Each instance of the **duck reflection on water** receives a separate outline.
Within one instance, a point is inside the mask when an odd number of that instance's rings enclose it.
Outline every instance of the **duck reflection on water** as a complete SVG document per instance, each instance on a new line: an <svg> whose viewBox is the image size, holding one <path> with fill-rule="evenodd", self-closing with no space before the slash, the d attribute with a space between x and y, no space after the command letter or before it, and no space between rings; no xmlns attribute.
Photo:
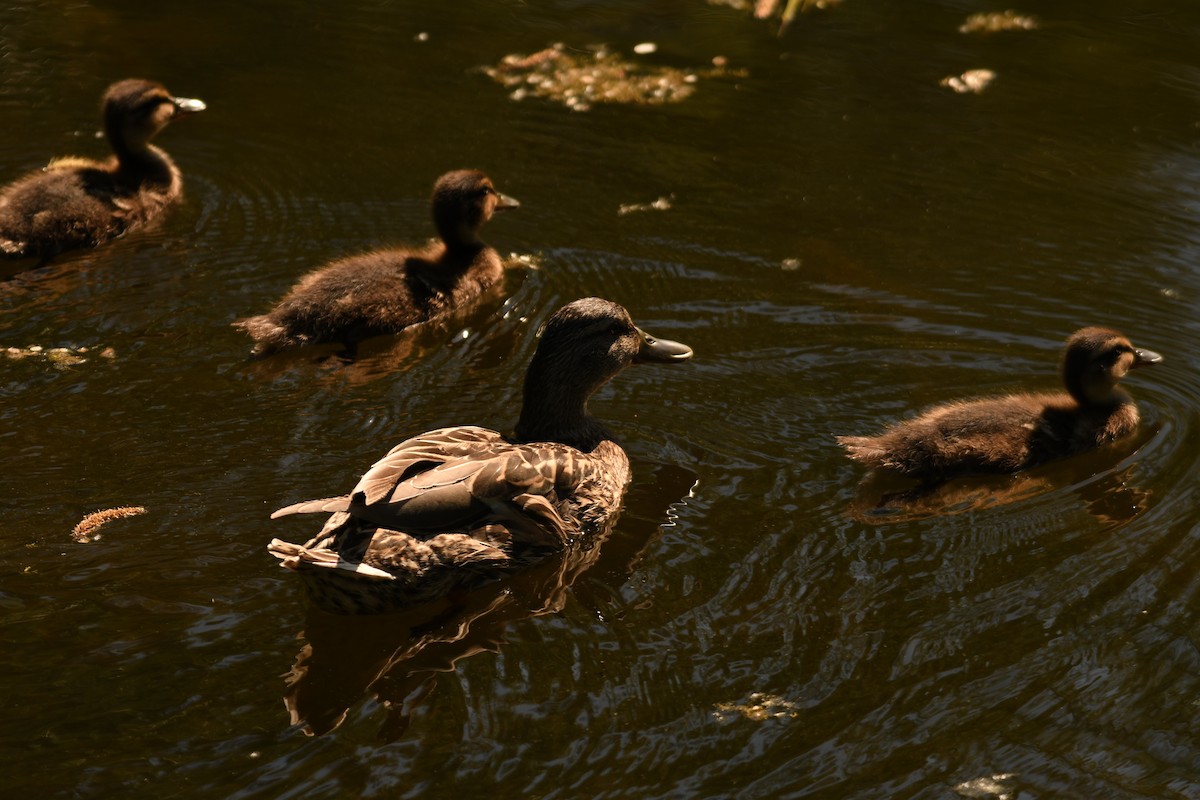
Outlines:
<svg viewBox="0 0 1200 800"><path fill-rule="evenodd" d="M483 653L499 653L511 627L524 620L561 612L570 598L601 618L623 612L609 610L644 551L673 517L672 510L682 504L696 484L696 473L676 465L658 464L646 466L647 477L629 492L625 514L610 518L602 527L572 541L565 550L513 576L418 607L389 614L352 617L330 614L309 603L303 636L306 641L287 676L284 700L293 724L309 735L322 735L339 727L362 696L372 694L387 712L378 735L386 742L403 737L417 708L434 691L440 675L453 672L462 660Z"/></svg>
<svg viewBox="0 0 1200 800"><path fill-rule="evenodd" d="M1137 436L1096 450L1078 457L1009 475L982 474L958 476L938 482L915 483L912 479L881 471L870 472L859 486L847 510L850 516L859 521L874 524L892 523L971 513L1031 500L1055 491L1069 492L1079 498L1086 513L1104 526L1126 523L1145 511L1151 502L1152 492L1138 485L1136 463L1126 463L1150 437Z"/></svg>

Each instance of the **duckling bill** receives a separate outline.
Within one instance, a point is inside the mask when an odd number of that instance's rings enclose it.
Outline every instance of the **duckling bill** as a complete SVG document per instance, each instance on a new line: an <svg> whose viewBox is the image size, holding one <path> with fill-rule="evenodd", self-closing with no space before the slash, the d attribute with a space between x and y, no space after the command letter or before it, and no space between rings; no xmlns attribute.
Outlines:
<svg viewBox="0 0 1200 800"><path fill-rule="evenodd" d="M1068 338L1060 370L1066 392L1012 395L1004 397L953 402L933 407L914 419L899 423L876 436L838 437L850 457L873 468L884 469L929 480L964 473L1007 473L1019 471L1051 460L1077 454L1132 435L1139 425L1139 412L1131 396L1117 385L1132 370L1162 362L1158 353L1136 348L1119 331L1093 326L1078 331Z"/></svg>
<svg viewBox="0 0 1200 800"><path fill-rule="evenodd" d="M109 86L102 101L104 133L115 155L105 162L76 157L57 158L42 170L33 172L0 190L0 256L46 258L68 249L96 246L147 223L180 197L182 190L181 173L167 154L149 142L172 121L206 109L201 100L173 97L161 83L131 78Z"/></svg>
<svg viewBox="0 0 1200 800"><path fill-rule="evenodd" d="M332 512L320 534L302 546L275 539L267 547L285 567L301 574L316 605L336 613L377 613L423 602L500 577L563 549L581 533L606 523L618 511L631 474L628 457L604 424L587 412L590 395L632 363L681 363L693 355L682 343L655 339L636 327L624 307L606 300L588 297L563 307L549 319L526 373L522 409L512 438L482 427L458 426L431 431L402 442L366 472L349 495L295 504L275 512L272 518L295 513Z"/></svg>
<svg viewBox="0 0 1200 800"><path fill-rule="evenodd" d="M488 176L478 170L459 170L442 175L435 184L431 204L434 223L440 239L426 248L414 250L401 248L382 249L338 260L305 275L269 313L233 322L256 340L252 354L257 356L309 344L337 341L351 348L364 338L398 332L408 327L474 304L487 289L501 281L504 269L499 254L480 239L479 231L498 212L519 207L518 201L497 191Z"/></svg>

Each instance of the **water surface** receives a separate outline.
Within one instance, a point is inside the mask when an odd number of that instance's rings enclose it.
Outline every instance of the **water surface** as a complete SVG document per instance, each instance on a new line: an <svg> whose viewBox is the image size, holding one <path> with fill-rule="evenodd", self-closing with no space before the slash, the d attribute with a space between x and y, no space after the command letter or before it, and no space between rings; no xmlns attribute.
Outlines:
<svg viewBox="0 0 1200 800"><path fill-rule="evenodd" d="M152 228L0 282L0 347L88 348L87 361L63 368L40 356L0 361L0 496L7 520L0 559L2 758L12 796L245 798L440 797L1186 798L1200 796L1197 456L1200 252L1200 10L1192 3L1061 2L1039 15L1038 30L974 37L956 31L979 2L847 2L801 19L787 37L727 7L686 0L660 3L216 2L9 4L0 23L0 173L4 182L61 154L99 155L97 99L111 80L146 75L210 106L160 137L185 173L187 200ZM509 428L538 325L564 302L596 293L625 304L642 327L695 348L693 363L625 372L592 404L626 442L636 473L624 514L593 548L451 605L378 620L332 620L307 607L299 586L264 550L269 538L307 539L313 520L268 520L274 507L347 489L372 461L409 434L457 422ZM1015 478L962 482L914 507L876 506L885 491L840 454L833 435L871 432L933 401L1054 385L1060 342L1087 323L1114 326L1167 360L1129 380L1145 421L1135 442ZM524 205L486 229L498 249L536 257L483 313L372 345L350 366L322 351L252 363L233 318L265 310L306 270L332 257L430 235L426 196L440 172L478 166ZM701 70L718 54L746 75L703 80L682 104L596 106L584 114L536 97L517 102L480 70L508 54L603 43L626 54L646 40L659 45L642 63ZM70 528L90 511L132 504L148 513L106 525L98 542L75 544ZM955 95L938 81L976 67L998 78L982 95ZM619 215L619 207L663 198L671 208Z"/></svg>

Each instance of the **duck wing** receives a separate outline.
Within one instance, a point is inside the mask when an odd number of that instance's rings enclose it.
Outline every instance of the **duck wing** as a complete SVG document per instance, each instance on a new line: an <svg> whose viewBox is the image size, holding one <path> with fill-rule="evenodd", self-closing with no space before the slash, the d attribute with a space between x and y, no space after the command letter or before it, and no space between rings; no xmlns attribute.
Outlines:
<svg viewBox="0 0 1200 800"><path fill-rule="evenodd" d="M406 477L454 459L469 455L476 450L507 442L495 431L473 426L455 426L425 433L398 444L364 474L353 491L354 496L362 492L368 504L376 502L386 495L398 482ZM330 513L343 512L349 509L352 495L348 494L296 503L279 509L271 514L272 519L298 513Z"/></svg>
<svg viewBox="0 0 1200 800"><path fill-rule="evenodd" d="M379 527L423 538L455 531L465 532L485 528L506 530L514 539L535 545L559 547L580 528L577 521L563 516L559 505L585 483L595 479L596 466L588 456L569 446L553 443L513 444L492 430L461 426L428 432L399 444L367 472L349 496L304 502L276 511L273 518L289 513L347 512L354 518Z"/></svg>
<svg viewBox="0 0 1200 800"><path fill-rule="evenodd" d="M513 444L491 431L461 428L438 431L415 438L395 449L365 474L351 495L347 510L355 517L382 527L417 535L495 527L507 530L515 539L538 545L559 547L580 528L576 520L563 517L561 506L596 469L588 457L574 448L556 443Z"/></svg>

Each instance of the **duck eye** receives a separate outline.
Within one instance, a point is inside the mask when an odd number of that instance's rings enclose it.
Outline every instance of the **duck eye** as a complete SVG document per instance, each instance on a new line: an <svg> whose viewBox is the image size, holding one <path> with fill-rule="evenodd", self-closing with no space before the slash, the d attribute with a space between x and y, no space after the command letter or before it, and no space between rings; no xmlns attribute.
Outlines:
<svg viewBox="0 0 1200 800"><path fill-rule="evenodd" d="M148 114L154 111L161 105L169 101L161 97L151 97L138 105L135 109L135 113L140 114Z"/></svg>
<svg viewBox="0 0 1200 800"><path fill-rule="evenodd" d="M620 323L612 323L609 327L608 331L612 336L617 337L623 336L628 332L626 327Z"/></svg>

